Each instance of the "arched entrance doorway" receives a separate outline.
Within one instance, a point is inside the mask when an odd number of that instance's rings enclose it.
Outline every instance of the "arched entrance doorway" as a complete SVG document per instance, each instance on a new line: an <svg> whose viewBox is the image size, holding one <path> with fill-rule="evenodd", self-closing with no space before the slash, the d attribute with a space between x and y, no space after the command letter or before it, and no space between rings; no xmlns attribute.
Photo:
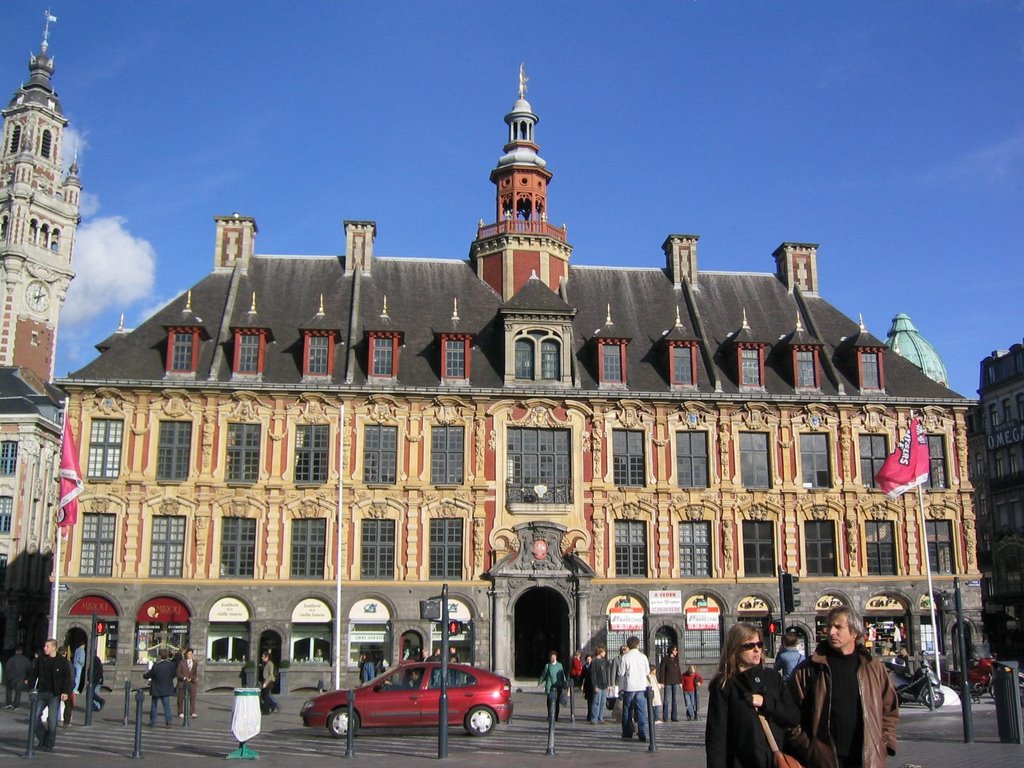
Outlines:
<svg viewBox="0 0 1024 768"><path fill-rule="evenodd" d="M566 662L571 654L569 630L569 608L563 596L553 588L537 587L527 591L517 601L514 611L514 674L516 678L536 679L540 674L551 650L555 650L559 655L559 659Z"/></svg>

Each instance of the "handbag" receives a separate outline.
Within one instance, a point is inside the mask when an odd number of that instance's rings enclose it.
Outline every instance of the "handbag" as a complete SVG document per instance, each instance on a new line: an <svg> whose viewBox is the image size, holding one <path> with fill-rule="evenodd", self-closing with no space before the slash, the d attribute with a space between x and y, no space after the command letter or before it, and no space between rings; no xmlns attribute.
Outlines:
<svg viewBox="0 0 1024 768"><path fill-rule="evenodd" d="M567 706L569 704L569 700L567 692L565 688L561 688L559 695L559 704L563 706Z"/></svg>
<svg viewBox="0 0 1024 768"><path fill-rule="evenodd" d="M765 733L770 748L772 752L774 761L776 768L803 768L800 762L794 757L785 753L780 750L769 725L767 721L763 715L757 714L758 718Z"/></svg>

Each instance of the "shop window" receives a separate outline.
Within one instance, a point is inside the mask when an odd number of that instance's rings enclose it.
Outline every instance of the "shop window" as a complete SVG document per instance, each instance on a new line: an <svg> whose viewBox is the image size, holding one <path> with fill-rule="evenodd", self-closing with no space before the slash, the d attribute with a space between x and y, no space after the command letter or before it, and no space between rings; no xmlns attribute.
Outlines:
<svg viewBox="0 0 1024 768"><path fill-rule="evenodd" d="M300 624L293 627L292 638L292 660L296 662L323 664L330 664L332 657L332 627L328 624Z"/></svg>
<svg viewBox="0 0 1024 768"><path fill-rule="evenodd" d="M250 631L248 623L241 623L237 624L213 622L209 624L207 657L212 663L225 662L244 663L252 658L250 651Z"/></svg>
<svg viewBox="0 0 1024 768"><path fill-rule="evenodd" d="M118 477L119 473L123 434L123 420L117 419L95 419L91 422L87 470L89 479L104 480L112 480Z"/></svg>

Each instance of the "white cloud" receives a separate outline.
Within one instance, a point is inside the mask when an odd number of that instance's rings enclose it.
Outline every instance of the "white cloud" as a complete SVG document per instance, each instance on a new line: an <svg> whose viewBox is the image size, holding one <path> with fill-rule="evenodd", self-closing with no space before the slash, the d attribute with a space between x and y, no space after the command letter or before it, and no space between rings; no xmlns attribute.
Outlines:
<svg viewBox="0 0 1024 768"><path fill-rule="evenodd" d="M76 237L73 265L76 275L70 286L67 299L62 311L61 323L72 326L89 322L109 309L119 309L150 296L155 280L156 254L151 244L144 239L132 236L125 227L125 220L120 217L102 217L87 222L79 228Z"/></svg>
<svg viewBox="0 0 1024 768"><path fill-rule="evenodd" d="M73 125L67 125L62 132L63 138L63 142L61 151L62 171L66 176L73 161L78 160L80 167L82 155L85 153L89 146L86 132L79 132Z"/></svg>
<svg viewBox="0 0 1024 768"><path fill-rule="evenodd" d="M80 195L79 206L79 211L80 215L83 219L87 219L96 215L100 209L100 204L98 196L83 190Z"/></svg>

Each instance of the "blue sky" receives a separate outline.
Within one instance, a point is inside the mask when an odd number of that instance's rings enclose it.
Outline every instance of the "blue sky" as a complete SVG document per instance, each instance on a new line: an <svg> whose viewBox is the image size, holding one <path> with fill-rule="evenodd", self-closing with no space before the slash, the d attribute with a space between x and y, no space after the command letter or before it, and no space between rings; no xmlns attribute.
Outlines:
<svg viewBox="0 0 1024 768"><path fill-rule="evenodd" d="M74 265L78 272L62 316L56 375L77 369L95 356L93 345L115 330L122 311L130 328L206 274L213 264L214 215L238 212L258 220L257 253L340 254L344 219L376 220L378 255L465 259L479 219L494 220L494 192L488 179L506 135L503 117L516 97L518 66L525 61L541 154L555 175L549 193L550 220L567 226L575 264L663 266L661 244L669 233L699 233L701 270L772 272L772 251L783 241L817 242L821 295L884 339L893 315L905 311L945 358L954 390L974 397L982 357L1022 340L1021 259L1024 236L1024 6L1019 2L933 0L859 3L678 0L674 2L383 2L267 1L83 2L51 0L50 51L58 65L54 82L79 142L81 175L87 193ZM41 42L45 3L5 2L0 88L12 93L27 76L27 57Z"/></svg>

